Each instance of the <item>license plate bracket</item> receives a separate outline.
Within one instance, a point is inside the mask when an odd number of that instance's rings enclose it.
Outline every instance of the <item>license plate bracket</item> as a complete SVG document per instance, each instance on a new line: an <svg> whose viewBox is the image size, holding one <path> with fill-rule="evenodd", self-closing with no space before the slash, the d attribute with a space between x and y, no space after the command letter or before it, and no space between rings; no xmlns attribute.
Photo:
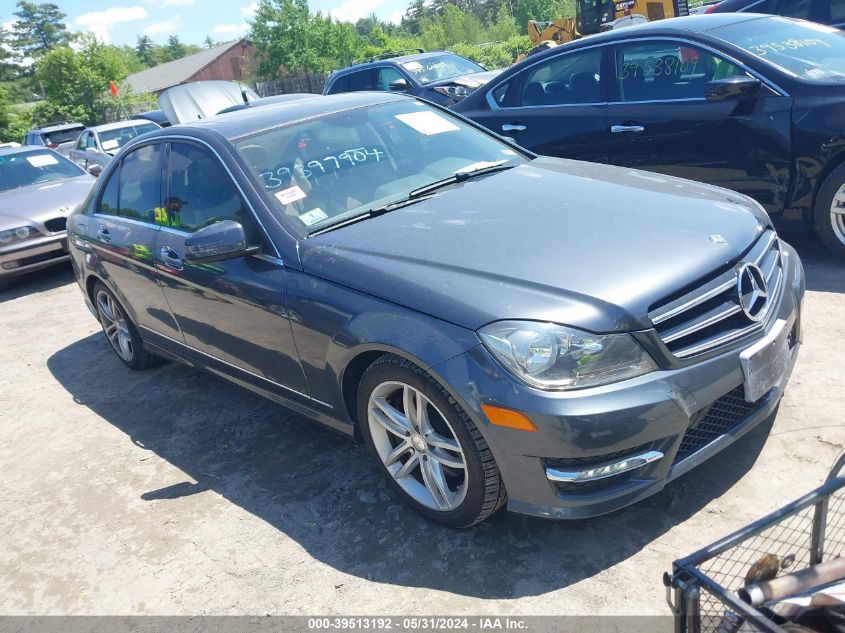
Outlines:
<svg viewBox="0 0 845 633"><path fill-rule="evenodd" d="M740 355L740 361L744 377L744 390L745 400L749 402L756 402L781 381L786 373L791 353L788 343L788 331L786 320L779 319L765 337L745 350Z"/></svg>

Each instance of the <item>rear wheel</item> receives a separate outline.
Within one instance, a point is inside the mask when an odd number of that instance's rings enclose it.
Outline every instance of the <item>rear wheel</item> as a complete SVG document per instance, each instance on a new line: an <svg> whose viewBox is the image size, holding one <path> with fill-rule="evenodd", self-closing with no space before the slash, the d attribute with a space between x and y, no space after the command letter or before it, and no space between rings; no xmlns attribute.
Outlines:
<svg viewBox="0 0 845 633"><path fill-rule="evenodd" d="M819 190L815 203L814 214L815 228L821 239L830 250L841 257L845 257L845 163L836 168L825 180Z"/></svg>
<svg viewBox="0 0 845 633"><path fill-rule="evenodd" d="M160 358L148 352L143 348L141 340L136 328L112 293L102 283L96 282L93 293L98 317L104 332L113 350L121 361L129 368L135 370L141 370L154 366L160 362Z"/></svg>
<svg viewBox="0 0 845 633"><path fill-rule="evenodd" d="M358 390L358 417L363 438L389 484L406 503L428 518L451 527L468 527L483 520L501 507L506 499L505 489L493 456L480 432L458 403L427 373L405 359L387 354L374 363L364 374Z"/></svg>

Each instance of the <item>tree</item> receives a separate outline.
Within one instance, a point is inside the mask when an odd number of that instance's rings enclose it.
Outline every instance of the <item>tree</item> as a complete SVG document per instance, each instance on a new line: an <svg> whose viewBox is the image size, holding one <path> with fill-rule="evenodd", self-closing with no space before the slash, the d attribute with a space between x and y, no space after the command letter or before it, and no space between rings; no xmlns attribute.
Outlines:
<svg viewBox="0 0 845 633"><path fill-rule="evenodd" d="M162 51L164 59L161 61L170 61L184 57L187 53L187 49L181 42L178 35L169 35L167 43Z"/></svg>
<svg viewBox="0 0 845 633"><path fill-rule="evenodd" d="M315 52L311 50L312 34L309 30L311 17L306 0L260 0L252 22L250 38L260 53L259 57L258 74L265 77L275 77L280 73L311 68Z"/></svg>
<svg viewBox="0 0 845 633"><path fill-rule="evenodd" d="M135 48L135 53L142 64L147 67L151 67L157 64L156 53L156 46L149 36L144 35L142 36L138 36Z"/></svg>
<svg viewBox="0 0 845 633"><path fill-rule="evenodd" d="M36 59L47 53L51 48L68 44L73 39L62 20L66 17L56 4L50 3L35 4L24 0L19 0L17 4L18 10L13 13L17 18L12 27L14 35L12 45L17 52L20 59L29 58Z"/></svg>
<svg viewBox="0 0 845 633"><path fill-rule="evenodd" d="M209 49L212 48L218 44L215 41L211 36L212 35L207 35L204 41L205 48Z"/></svg>
<svg viewBox="0 0 845 633"><path fill-rule="evenodd" d="M66 45L55 47L36 62L36 78L43 87L45 100L37 105L38 113L44 119L76 119L88 124L95 124L104 121L108 109L116 107L116 101L109 92L109 82L114 81L119 84L128 74L124 53L120 48L102 44L93 36L83 36L78 52ZM120 89L125 102L130 97L125 86Z"/></svg>

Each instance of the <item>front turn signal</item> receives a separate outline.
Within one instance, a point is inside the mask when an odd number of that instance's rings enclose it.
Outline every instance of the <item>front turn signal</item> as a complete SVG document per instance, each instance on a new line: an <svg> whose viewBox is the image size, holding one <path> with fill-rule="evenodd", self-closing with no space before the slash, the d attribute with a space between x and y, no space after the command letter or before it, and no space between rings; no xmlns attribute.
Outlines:
<svg viewBox="0 0 845 633"><path fill-rule="evenodd" d="M533 422L521 413L508 409L487 404L482 404L481 407L483 411L493 425L531 432L537 432L537 429Z"/></svg>

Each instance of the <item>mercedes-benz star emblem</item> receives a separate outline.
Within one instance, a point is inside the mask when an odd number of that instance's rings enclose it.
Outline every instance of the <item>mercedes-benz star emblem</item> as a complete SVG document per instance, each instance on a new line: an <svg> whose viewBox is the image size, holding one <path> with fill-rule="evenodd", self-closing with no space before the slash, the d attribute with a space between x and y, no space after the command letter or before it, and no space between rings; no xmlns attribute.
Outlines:
<svg viewBox="0 0 845 633"><path fill-rule="evenodd" d="M750 320L755 322L759 321L765 316L769 301L769 297L766 279L761 269L753 263L745 263L739 268L737 279L737 289L740 306L743 312Z"/></svg>

